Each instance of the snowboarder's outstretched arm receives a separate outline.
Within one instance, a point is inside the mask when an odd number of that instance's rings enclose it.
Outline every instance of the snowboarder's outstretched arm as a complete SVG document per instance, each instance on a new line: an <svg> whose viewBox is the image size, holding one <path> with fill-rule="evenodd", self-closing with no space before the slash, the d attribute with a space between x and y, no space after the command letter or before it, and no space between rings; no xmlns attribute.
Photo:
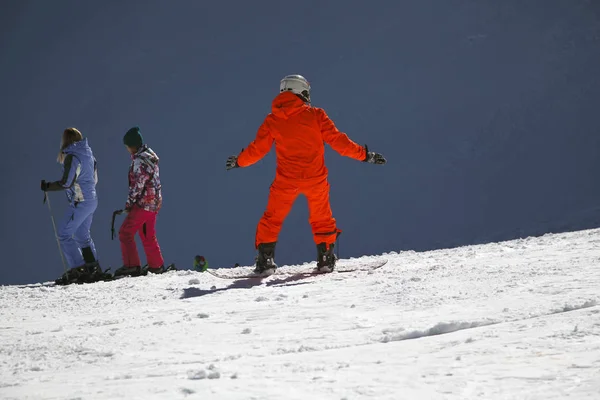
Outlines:
<svg viewBox="0 0 600 400"><path fill-rule="evenodd" d="M74 184L77 178L78 174L78 170L80 166L80 162L77 158L70 154L65 157L63 165L64 169L63 176L61 180L53 182L42 181L42 190L49 191L58 191L71 188Z"/></svg>
<svg viewBox="0 0 600 400"><path fill-rule="evenodd" d="M240 167L247 167L257 162L265 156L270 150L274 140L267 126L267 120L259 128L255 139L247 148L242 150L239 156L230 156L227 163L227 169L230 169Z"/></svg>
<svg viewBox="0 0 600 400"><path fill-rule="evenodd" d="M385 164L386 160L380 153L369 152L367 146L360 146L353 141L345 134L339 131L333 122L323 109L317 108L315 109L318 114L323 140L333 148L337 152L341 155L355 159L359 161L367 162L375 164Z"/></svg>

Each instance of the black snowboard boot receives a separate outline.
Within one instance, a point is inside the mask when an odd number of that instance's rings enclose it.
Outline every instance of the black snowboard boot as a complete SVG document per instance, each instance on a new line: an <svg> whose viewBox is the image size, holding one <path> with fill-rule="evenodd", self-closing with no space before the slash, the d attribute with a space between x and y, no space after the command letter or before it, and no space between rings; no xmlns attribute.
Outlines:
<svg viewBox="0 0 600 400"><path fill-rule="evenodd" d="M166 271L165 270L164 265L156 268L147 267L147 272L154 274L161 274Z"/></svg>
<svg viewBox="0 0 600 400"><path fill-rule="evenodd" d="M337 259L334 253L334 244L330 244L328 248L327 243L321 243L317 245L317 250L318 254L317 259L317 266L316 271L324 273L333 272Z"/></svg>
<svg viewBox="0 0 600 400"><path fill-rule="evenodd" d="M105 276L98 262L94 261L95 262L87 263L78 267L72 268L66 272L58 279L54 282L58 285L66 285L75 283L77 284L99 282L97 281L105 280Z"/></svg>
<svg viewBox="0 0 600 400"><path fill-rule="evenodd" d="M95 258L94 254L91 247L86 247L81 249L82 254L85 264L86 274L79 279L87 283L91 283L107 279L106 274L102 270L98 262Z"/></svg>
<svg viewBox="0 0 600 400"><path fill-rule="evenodd" d="M139 275L143 276L147 276L149 274L147 273L156 274L160 274L171 271L175 271L177 270L175 266L175 264L170 264L167 266L162 265L162 266L154 268L151 267L147 264L142 267L141 266L141 271ZM136 276L138 275L133 275Z"/></svg>
<svg viewBox="0 0 600 400"><path fill-rule="evenodd" d="M84 283L92 283L100 281L107 280L107 276L102 270L97 260L93 262L89 263L88 262L85 266L87 273L86 275L82 277Z"/></svg>
<svg viewBox="0 0 600 400"><path fill-rule="evenodd" d="M118 277L129 276L136 277L142 275L142 270L141 266L137 266L131 267L124 266L119 268L114 272L114 277Z"/></svg>
<svg viewBox="0 0 600 400"><path fill-rule="evenodd" d="M261 275L270 275L274 273L277 267L277 265L274 260L275 260L275 248L276 242L271 243L263 243L258 246L258 255L256 259L256 265L254 273Z"/></svg>
<svg viewBox="0 0 600 400"><path fill-rule="evenodd" d="M67 285L75 283L79 283L78 280L81 272L80 268L83 268L81 267L77 267L71 269L67 271L59 278L55 280L55 284L58 285Z"/></svg>
<svg viewBox="0 0 600 400"><path fill-rule="evenodd" d="M81 248L81 252L85 263L87 264L91 264L96 262L96 260L92 250L91 247L84 247L86 248Z"/></svg>
<svg viewBox="0 0 600 400"><path fill-rule="evenodd" d="M171 271L177 271L177 267L176 269L174 262L173 264L169 264L168 266L163 266L165 265L156 268L152 268L147 266L141 269L144 271L145 269L146 273L143 275L147 275L147 273L156 274L160 274L165 273Z"/></svg>

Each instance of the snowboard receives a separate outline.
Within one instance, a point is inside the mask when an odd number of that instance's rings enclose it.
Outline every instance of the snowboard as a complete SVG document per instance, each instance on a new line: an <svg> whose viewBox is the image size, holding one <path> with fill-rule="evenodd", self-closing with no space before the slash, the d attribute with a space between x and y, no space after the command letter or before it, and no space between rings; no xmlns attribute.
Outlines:
<svg viewBox="0 0 600 400"><path fill-rule="evenodd" d="M153 275L153 273L149 273L148 270L148 266L147 264L142 267L140 275L131 276L127 275L118 276L114 276L114 273L112 276L109 280L116 280L128 277L138 277L142 276ZM171 264L167 266L165 266L163 272L161 273L165 273L171 271L175 271L177 270L175 266L175 264Z"/></svg>
<svg viewBox="0 0 600 400"><path fill-rule="evenodd" d="M31 284L15 285L13 286L20 289L28 289L32 288L49 287L60 286L62 285L58 285L53 281L48 281L46 282L35 283Z"/></svg>
<svg viewBox="0 0 600 400"><path fill-rule="evenodd" d="M105 282L112 281L120 279L127 277L139 277L148 275L148 266L147 264L142 267L141 275L131 276L124 275L122 276L115 276L110 273L110 268L106 269L103 273L103 278L93 282L73 282L65 284L57 284L55 280L55 282L47 282L35 284L24 285L18 286L21 288L49 287L60 286L66 286L74 284L91 284L103 281ZM171 264L164 268L163 274L170 271L177 271L175 264ZM152 275L152 273L149 274Z"/></svg>
<svg viewBox="0 0 600 400"><path fill-rule="evenodd" d="M110 268L104 271L104 277L94 282L85 283L73 282L66 284L57 284L56 281L51 281L40 283L29 284L21 285L15 285L15 287L22 289L26 289L44 287L61 287L68 286L74 284L91 284L103 281L111 281L120 279L132 276L119 276L115 277L114 275L110 273ZM175 264L171 264L164 268L163 274L170 271L177 271ZM134 277L147 276L148 274L148 265L145 265L142 269L141 274ZM152 275L152 273L149 274Z"/></svg>
<svg viewBox="0 0 600 400"><path fill-rule="evenodd" d="M246 274L241 274L227 273L227 269L211 270L210 267L207 271L205 271L218 278L225 279L265 279L274 276L278 277L287 276L312 276L363 271L372 271L382 267L387 264L388 260L386 259L364 263L357 266L338 266L331 272L320 272L313 269L312 270L300 271L296 270L292 271L286 271L285 267L280 268L275 271L275 273L268 275L260 275L256 274L251 271Z"/></svg>

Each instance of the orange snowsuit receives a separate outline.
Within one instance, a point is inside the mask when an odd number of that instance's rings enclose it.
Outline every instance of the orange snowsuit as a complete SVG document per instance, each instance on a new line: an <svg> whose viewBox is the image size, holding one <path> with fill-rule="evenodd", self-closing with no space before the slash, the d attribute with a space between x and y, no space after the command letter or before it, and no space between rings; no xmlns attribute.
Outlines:
<svg viewBox="0 0 600 400"><path fill-rule="evenodd" d="M328 144L341 155L363 161L366 157L365 148L350 140L347 135L339 131L323 109L312 107L306 104L296 95L290 92L283 92L272 101L272 113L267 116L257 133L255 140L239 154L237 162L240 167L247 167L257 162L268 153L275 141L277 161L276 177L271 186L267 207L257 227L255 244L258 249L258 244L276 242L283 223L299 194L304 194L307 198L309 210L309 220L316 245L324 242L329 245L335 242L339 231L332 213L329 200L328 170L325 165L324 152L324 143Z"/></svg>

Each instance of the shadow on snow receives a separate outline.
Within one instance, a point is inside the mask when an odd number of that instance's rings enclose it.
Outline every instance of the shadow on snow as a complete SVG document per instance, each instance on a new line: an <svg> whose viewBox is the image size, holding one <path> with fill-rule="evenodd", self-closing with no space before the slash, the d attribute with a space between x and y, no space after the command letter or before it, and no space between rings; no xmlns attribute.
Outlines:
<svg viewBox="0 0 600 400"><path fill-rule="evenodd" d="M218 292L236 289L250 289L256 286L264 285L277 287L280 286L295 286L309 284L313 282L297 282L310 277L313 275L300 274L296 274L283 278L278 278L263 282L263 280L258 278L243 278L235 281L226 287L211 289L202 289L194 287L184 288L180 299L184 299L213 294Z"/></svg>

